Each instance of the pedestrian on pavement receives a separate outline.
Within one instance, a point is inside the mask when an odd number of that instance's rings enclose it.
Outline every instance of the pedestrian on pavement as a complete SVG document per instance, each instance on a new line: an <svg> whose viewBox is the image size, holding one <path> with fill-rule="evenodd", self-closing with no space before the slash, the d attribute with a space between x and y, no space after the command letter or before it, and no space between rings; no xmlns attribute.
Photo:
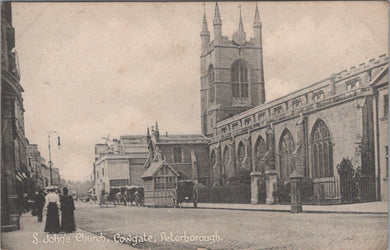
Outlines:
<svg viewBox="0 0 390 250"><path fill-rule="evenodd" d="M41 189L35 193L34 202L34 208L36 211L37 216L38 218L38 222L42 222L43 214L42 216L43 210L43 208L45 204L45 197L43 196L43 192Z"/></svg>
<svg viewBox="0 0 390 250"><path fill-rule="evenodd" d="M61 198L61 209L62 213L61 224L61 231L63 231L67 233L70 233L76 231L74 215L75 206L74 205L74 201L72 195L67 194L69 192L67 187L63 187L63 195Z"/></svg>
<svg viewBox="0 0 390 250"><path fill-rule="evenodd" d="M45 200L45 209L47 209L47 215L45 227L44 232L55 233L59 233L60 227L59 218L59 214L58 210L60 206L60 199L58 195L55 191L57 187L53 186L49 186L47 189L49 193L46 195Z"/></svg>

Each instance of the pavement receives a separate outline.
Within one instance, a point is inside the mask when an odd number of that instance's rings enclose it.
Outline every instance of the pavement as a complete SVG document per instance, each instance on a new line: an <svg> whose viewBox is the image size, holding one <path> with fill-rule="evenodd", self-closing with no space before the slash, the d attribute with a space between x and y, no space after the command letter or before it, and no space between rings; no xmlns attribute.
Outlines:
<svg viewBox="0 0 390 250"><path fill-rule="evenodd" d="M37 249L41 250L64 249L136 249L126 245L115 242L103 236L96 235L80 229L73 233L64 234L50 234L43 232L45 223L45 215L44 217L44 221L40 223L37 222L37 217L33 217L30 213L24 213L20 219L21 229L17 231L1 233L1 249L19 250Z"/></svg>
<svg viewBox="0 0 390 250"><path fill-rule="evenodd" d="M381 201L379 202L356 203L352 204L330 205L303 205L302 207L303 213L328 213L351 214L388 214L388 201ZM279 212L291 212L291 205L272 205L258 204L254 205L250 204L235 204L213 203L198 203L198 208L207 209L222 209L231 210L254 211Z"/></svg>

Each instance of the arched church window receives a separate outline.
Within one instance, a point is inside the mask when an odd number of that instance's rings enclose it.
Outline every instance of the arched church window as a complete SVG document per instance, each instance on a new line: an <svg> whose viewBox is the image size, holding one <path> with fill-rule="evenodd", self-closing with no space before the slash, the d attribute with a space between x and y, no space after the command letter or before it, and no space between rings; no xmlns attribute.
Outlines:
<svg viewBox="0 0 390 250"><path fill-rule="evenodd" d="M212 65L210 65L208 70L208 74L207 79L208 77L209 96L209 100L210 102L214 102L215 98L215 93L214 82L215 78L214 73L214 69Z"/></svg>
<svg viewBox="0 0 390 250"><path fill-rule="evenodd" d="M333 154L332 143L329 130L324 122L320 118L314 125L312 134L311 139L311 146L312 168L312 178L330 177L334 176L333 175Z"/></svg>
<svg viewBox="0 0 390 250"><path fill-rule="evenodd" d="M293 153L295 149L295 145L292 134L291 133L288 129L285 129L282 134L279 145L280 166L281 174L281 178L284 180L288 179L289 177L295 169L295 163L293 155Z"/></svg>
<svg viewBox="0 0 390 250"><path fill-rule="evenodd" d="M232 96L235 97L247 97L249 96L248 89L248 69L245 64L242 60L239 60L234 63L233 63L231 72L232 88Z"/></svg>
<svg viewBox="0 0 390 250"><path fill-rule="evenodd" d="M245 148L243 143L241 141L238 147L238 164L239 168L243 168L244 166L245 153Z"/></svg>
<svg viewBox="0 0 390 250"><path fill-rule="evenodd" d="M260 135L256 142L255 147L255 165L256 171L264 171L264 166L263 166L261 161L264 157L264 156L267 151L267 146L264 140Z"/></svg>

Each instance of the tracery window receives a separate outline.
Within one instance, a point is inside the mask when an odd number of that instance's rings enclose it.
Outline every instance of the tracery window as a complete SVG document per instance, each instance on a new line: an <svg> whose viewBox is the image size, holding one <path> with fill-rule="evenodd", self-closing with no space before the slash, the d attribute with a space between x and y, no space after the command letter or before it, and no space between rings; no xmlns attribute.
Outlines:
<svg viewBox="0 0 390 250"><path fill-rule="evenodd" d="M264 167L261 163L261 161L264 157L264 156L267 151L267 146L264 140L260 135L256 142L255 147L255 170L260 172L264 171Z"/></svg>
<svg viewBox="0 0 390 250"><path fill-rule="evenodd" d="M241 141L238 147L238 164L239 168L245 167L243 163L245 158L245 148L243 143Z"/></svg>
<svg viewBox="0 0 390 250"><path fill-rule="evenodd" d="M291 133L288 129L285 129L282 134L279 145L280 165L281 172L281 176L283 180L287 180L292 173L295 169L295 163L293 155L293 153L295 149L295 145L292 134Z"/></svg>
<svg viewBox="0 0 390 250"><path fill-rule="evenodd" d="M326 125L322 120L318 120L314 126L311 138L311 146L312 168L312 178L330 177L334 176L333 175L333 152L331 139L329 131Z"/></svg>
<svg viewBox="0 0 390 250"><path fill-rule="evenodd" d="M248 82L248 70L245 64L242 60L237 60L232 66L231 76L232 82L232 96L235 97L247 97L249 96L248 89L249 89Z"/></svg>
<svg viewBox="0 0 390 250"><path fill-rule="evenodd" d="M208 70L208 74L207 79L208 79L209 95L209 100L211 103L214 102L215 98L215 93L214 82L215 78L214 73L214 69L212 65L210 65Z"/></svg>

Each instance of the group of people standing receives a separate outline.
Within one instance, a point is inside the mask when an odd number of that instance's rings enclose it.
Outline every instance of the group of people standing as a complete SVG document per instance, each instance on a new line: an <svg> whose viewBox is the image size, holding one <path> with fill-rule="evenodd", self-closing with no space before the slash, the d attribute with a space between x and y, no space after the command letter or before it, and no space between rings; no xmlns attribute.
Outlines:
<svg viewBox="0 0 390 250"><path fill-rule="evenodd" d="M44 207L47 211L47 215L45 227L44 232L53 233L65 232L68 233L74 232L76 230L74 216L74 212L75 208L73 198L72 196L68 194L68 188L64 187L61 197L56 193L56 187L52 186L47 188L48 193L44 198L42 190L36 194L35 199L35 205L36 213L38 218L38 222L42 222L43 215L42 215ZM61 210L61 225L59 219L59 210Z"/></svg>

